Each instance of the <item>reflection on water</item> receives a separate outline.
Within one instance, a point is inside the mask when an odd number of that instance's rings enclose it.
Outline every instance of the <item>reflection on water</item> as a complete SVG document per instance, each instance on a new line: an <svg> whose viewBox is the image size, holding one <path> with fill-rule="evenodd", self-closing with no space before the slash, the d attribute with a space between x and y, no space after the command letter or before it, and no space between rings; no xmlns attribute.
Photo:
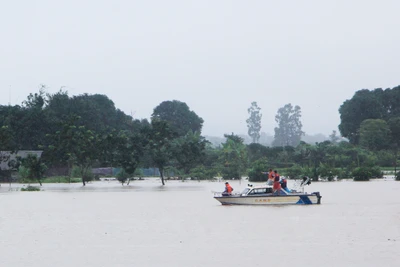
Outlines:
<svg viewBox="0 0 400 267"><path fill-rule="evenodd" d="M80 184L44 184L42 192L8 191L8 184L2 184L0 188L0 236L1 266L169 266L294 266L399 266L398 254L400 247L400 182L390 181L314 183L305 189L309 192L320 191L322 196L322 205L304 206L222 206L212 198L211 191L221 191L224 186L223 182L193 182L167 181L166 186L161 186L159 180L132 181L129 186L122 186L117 182L95 182L84 187ZM237 192L244 188L245 182L232 181L232 185Z"/></svg>

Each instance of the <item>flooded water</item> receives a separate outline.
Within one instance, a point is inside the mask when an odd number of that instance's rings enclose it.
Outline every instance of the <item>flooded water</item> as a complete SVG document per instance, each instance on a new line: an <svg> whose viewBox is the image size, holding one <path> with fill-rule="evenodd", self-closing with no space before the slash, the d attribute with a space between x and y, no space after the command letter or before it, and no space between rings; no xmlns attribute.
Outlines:
<svg viewBox="0 0 400 267"><path fill-rule="evenodd" d="M400 182L388 181L314 183L305 190L309 192L320 191L322 196L322 204L309 206L223 206L212 198L212 191L221 191L224 186L223 182L189 182L169 181L163 188L158 180L136 181L123 187L117 182L96 182L83 187L79 184L45 184L41 192L8 191L8 184L1 184L0 191L0 266L40 266L51 267L74 266L94 267L111 266L219 266L376 266L400 266ZM231 183L236 192L246 185L237 181Z"/></svg>

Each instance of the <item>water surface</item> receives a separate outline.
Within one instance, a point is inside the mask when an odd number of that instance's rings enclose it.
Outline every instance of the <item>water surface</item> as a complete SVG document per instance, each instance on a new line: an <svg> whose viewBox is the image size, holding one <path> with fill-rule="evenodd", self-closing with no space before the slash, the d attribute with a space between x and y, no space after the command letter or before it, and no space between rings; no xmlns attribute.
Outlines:
<svg viewBox="0 0 400 267"><path fill-rule="evenodd" d="M302 206L223 206L212 198L212 191L223 190L224 182L192 182L168 181L164 187L156 180L137 181L123 187L117 182L96 182L83 187L79 184L45 184L41 192L8 191L8 184L2 184L0 188L0 266L43 266L47 267L78 266L92 267L111 266L200 266L219 267L227 264L234 266L400 266L399 254L400 248L400 182L391 181L349 182L314 183L305 190L309 192L320 191L322 196L322 205ZM233 180L232 185L237 192L246 185Z"/></svg>

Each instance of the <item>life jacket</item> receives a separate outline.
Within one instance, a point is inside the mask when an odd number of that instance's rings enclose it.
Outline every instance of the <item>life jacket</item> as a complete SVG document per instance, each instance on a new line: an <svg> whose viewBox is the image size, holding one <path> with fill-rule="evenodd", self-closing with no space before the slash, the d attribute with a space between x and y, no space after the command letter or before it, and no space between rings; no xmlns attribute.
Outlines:
<svg viewBox="0 0 400 267"><path fill-rule="evenodd" d="M227 184L226 187L226 191L227 193L231 193L233 190L233 189L230 184Z"/></svg>
<svg viewBox="0 0 400 267"><path fill-rule="evenodd" d="M281 183L280 185L279 181L275 181L273 185L273 189L274 191L282 189L281 188Z"/></svg>
<svg viewBox="0 0 400 267"><path fill-rule="evenodd" d="M277 173L275 173L275 176L274 181L275 181L279 182L280 178L280 175Z"/></svg>
<svg viewBox="0 0 400 267"><path fill-rule="evenodd" d="M287 186L287 180L283 178L280 182L281 183L281 187L284 188L288 187Z"/></svg>
<svg viewBox="0 0 400 267"><path fill-rule="evenodd" d="M269 179L273 180L275 175L275 174L272 170L270 173L269 171L268 178Z"/></svg>

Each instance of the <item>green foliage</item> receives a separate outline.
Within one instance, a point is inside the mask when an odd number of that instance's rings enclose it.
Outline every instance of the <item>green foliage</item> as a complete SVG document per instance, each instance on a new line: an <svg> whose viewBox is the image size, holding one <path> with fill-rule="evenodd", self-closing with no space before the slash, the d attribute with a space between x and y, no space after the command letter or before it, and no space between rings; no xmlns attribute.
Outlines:
<svg viewBox="0 0 400 267"><path fill-rule="evenodd" d="M31 180L37 180L42 186L41 180L45 171L47 170L47 166L43 163L42 164L41 158L39 158L34 154L28 154L26 158L21 159L22 165L26 170L27 172L27 178Z"/></svg>
<svg viewBox="0 0 400 267"><path fill-rule="evenodd" d="M349 100L347 100L340 106L339 110L341 121L339 128L341 135L349 139L350 143L355 144L359 144L359 130L362 122L367 119L381 119L387 121L392 118L400 116L399 99L400 101L400 86L390 89L383 90L379 88L374 90L369 90L365 89L357 91L353 97Z"/></svg>
<svg viewBox="0 0 400 267"><path fill-rule="evenodd" d="M178 137L172 141L172 146L173 156L176 161L178 168L183 171L184 174L189 174L191 169L200 164L204 160L205 154L205 149L208 142L198 133L194 133L190 131L184 136Z"/></svg>
<svg viewBox="0 0 400 267"><path fill-rule="evenodd" d="M219 161L222 162L223 167L221 172L224 179L230 179L234 178L236 179L240 179L244 172L247 166L247 152L246 147L243 143L243 139L236 135L233 134L229 135L224 135L227 139L225 143L222 144L222 149Z"/></svg>
<svg viewBox="0 0 400 267"><path fill-rule="evenodd" d="M248 134L252 139L252 143L256 143L259 141L261 128L261 123L262 115L260 112L261 108L258 107L257 102L253 102L252 101L251 106L248 110L249 115L251 116L246 120L248 129Z"/></svg>
<svg viewBox="0 0 400 267"><path fill-rule="evenodd" d="M326 164L321 163L317 170L318 173L320 177L328 180L329 181L333 181L335 176L339 175L338 174L338 171L334 168Z"/></svg>
<svg viewBox="0 0 400 267"><path fill-rule="evenodd" d="M197 180L203 180L212 179L217 176L218 172L219 171L215 168L206 168L205 166L201 165L192 169L190 173L190 177Z"/></svg>
<svg viewBox="0 0 400 267"><path fill-rule="evenodd" d="M22 186L21 191L40 191L42 190L38 187L32 186L30 185L25 188L23 187Z"/></svg>
<svg viewBox="0 0 400 267"><path fill-rule="evenodd" d="M357 167L352 171L352 175L354 179L354 181L369 181L372 176L372 169L369 167Z"/></svg>
<svg viewBox="0 0 400 267"><path fill-rule="evenodd" d="M298 179L302 177L303 172L303 168L300 166L296 164L291 167L286 169L286 176L290 178L291 179Z"/></svg>
<svg viewBox="0 0 400 267"><path fill-rule="evenodd" d="M122 186L127 180L127 179L132 177L131 175L127 173L123 168L122 170L117 173L116 177L119 182L121 182Z"/></svg>
<svg viewBox="0 0 400 267"><path fill-rule="evenodd" d="M362 122L360 126L359 132L360 138L360 145L371 150L377 151L383 149L387 148L390 142L390 130L388 125L385 120L379 119L367 119Z"/></svg>
<svg viewBox="0 0 400 267"><path fill-rule="evenodd" d="M165 121L160 120L154 117L151 122L151 128L149 142L148 146L152 161L156 167L158 167L160 174L162 184L165 185L164 178L164 170L169 162L173 157L172 140L176 137L176 133L170 129L169 124Z"/></svg>
<svg viewBox="0 0 400 267"><path fill-rule="evenodd" d="M18 177L20 181L24 182L28 182L29 180L29 169L24 167L25 166L20 166L18 169Z"/></svg>
<svg viewBox="0 0 400 267"><path fill-rule="evenodd" d="M77 183L81 182L81 179L79 178L73 178L62 176L55 176L51 177L47 177L42 180L42 183Z"/></svg>
<svg viewBox="0 0 400 267"><path fill-rule="evenodd" d="M195 112L190 110L186 103L175 100L172 101L165 101L158 105L154 110L152 116L152 121L156 119L157 120L166 121L173 132L179 136L185 136L189 131L201 133L202 128L204 120L198 116Z"/></svg>
<svg viewBox="0 0 400 267"><path fill-rule="evenodd" d="M249 181L253 182L258 181L267 181L268 179L268 173L269 166L268 162L266 158L262 158L256 161L251 164L250 169L248 173Z"/></svg>
<svg viewBox="0 0 400 267"><path fill-rule="evenodd" d="M74 166L71 171L71 177L76 178L81 177L81 168L78 166Z"/></svg>
<svg viewBox="0 0 400 267"><path fill-rule="evenodd" d="M305 134L302 130L302 124L300 120L301 118L301 108L297 104L294 108L290 103L279 109L275 117L275 121L278 123L278 127L275 128L275 132L273 144L275 146L290 146L294 147L298 145L302 136Z"/></svg>

